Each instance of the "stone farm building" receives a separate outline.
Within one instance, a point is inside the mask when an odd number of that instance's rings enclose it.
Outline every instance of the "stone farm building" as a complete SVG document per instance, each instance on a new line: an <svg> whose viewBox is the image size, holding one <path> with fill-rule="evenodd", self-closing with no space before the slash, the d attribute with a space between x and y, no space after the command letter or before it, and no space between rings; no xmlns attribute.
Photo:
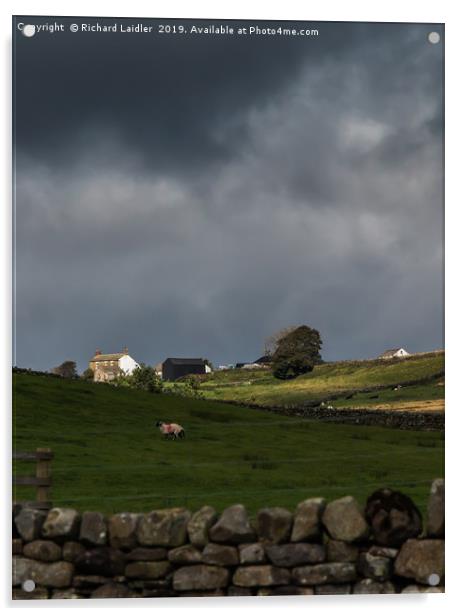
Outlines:
<svg viewBox="0 0 464 616"><path fill-rule="evenodd" d="M184 376L194 374L205 374L212 371L205 359L199 358L167 358L162 365L162 379L172 381Z"/></svg>
<svg viewBox="0 0 464 616"><path fill-rule="evenodd" d="M409 356L411 354L408 352L403 348L393 348L395 349L391 349L387 350L378 357L381 359L388 359L398 357L398 358L405 357Z"/></svg>
<svg viewBox="0 0 464 616"><path fill-rule="evenodd" d="M132 372L140 365L128 354L128 350L126 346L121 353L104 354L98 349L89 362L89 368L94 372L94 382L105 382L113 380L122 373L126 375L132 374Z"/></svg>

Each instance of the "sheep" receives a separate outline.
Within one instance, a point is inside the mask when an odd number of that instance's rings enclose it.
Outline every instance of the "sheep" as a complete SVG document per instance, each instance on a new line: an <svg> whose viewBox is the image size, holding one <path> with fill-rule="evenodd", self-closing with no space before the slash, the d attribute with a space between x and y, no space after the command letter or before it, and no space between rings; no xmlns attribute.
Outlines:
<svg viewBox="0 0 464 616"><path fill-rule="evenodd" d="M159 421L156 424L165 438L176 439L185 437L185 431L181 425L174 423L166 423Z"/></svg>

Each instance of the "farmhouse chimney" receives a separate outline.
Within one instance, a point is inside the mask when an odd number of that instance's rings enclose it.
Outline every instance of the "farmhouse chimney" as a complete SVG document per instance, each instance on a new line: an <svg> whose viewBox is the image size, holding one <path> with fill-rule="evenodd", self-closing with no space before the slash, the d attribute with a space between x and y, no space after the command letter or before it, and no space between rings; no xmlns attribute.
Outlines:
<svg viewBox="0 0 464 616"><path fill-rule="evenodd" d="M101 355L102 353L100 349L98 347L95 352L95 356Z"/></svg>
<svg viewBox="0 0 464 616"><path fill-rule="evenodd" d="M123 352L126 356L128 353L128 349L126 345L123 349Z"/></svg>

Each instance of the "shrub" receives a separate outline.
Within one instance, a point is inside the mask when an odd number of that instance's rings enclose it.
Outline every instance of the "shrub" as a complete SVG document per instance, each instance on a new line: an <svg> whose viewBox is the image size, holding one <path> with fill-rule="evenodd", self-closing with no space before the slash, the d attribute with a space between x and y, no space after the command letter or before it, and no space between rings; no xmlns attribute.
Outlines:
<svg viewBox="0 0 464 616"><path fill-rule="evenodd" d="M94 372L91 368L87 368L82 374L81 377L83 380L92 381L94 380Z"/></svg>

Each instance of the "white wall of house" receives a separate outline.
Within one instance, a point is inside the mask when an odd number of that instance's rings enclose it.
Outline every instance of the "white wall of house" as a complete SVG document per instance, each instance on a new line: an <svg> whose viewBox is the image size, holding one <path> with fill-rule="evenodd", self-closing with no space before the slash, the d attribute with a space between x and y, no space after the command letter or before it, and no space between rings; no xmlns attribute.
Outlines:
<svg viewBox="0 0 464 616"><path fill-rule="evenodd" d="M207 364L205 364L205 373L210 373L212 372L211 367Z"/></svg>
<svg viewBox="0 0 464 616"><path fill-rule="evenodd" d="M403 357L411 355L405 350L406 349L401 348L393 355L396 357Z"/></svg>
<svg viewBox="0 0 464 616"><path fill-rule="evenodd" d="M118 361L120 369L127 375L130 375L135 369L139 367L139 365L133 358L128 355L123 355Z"/></svg>

